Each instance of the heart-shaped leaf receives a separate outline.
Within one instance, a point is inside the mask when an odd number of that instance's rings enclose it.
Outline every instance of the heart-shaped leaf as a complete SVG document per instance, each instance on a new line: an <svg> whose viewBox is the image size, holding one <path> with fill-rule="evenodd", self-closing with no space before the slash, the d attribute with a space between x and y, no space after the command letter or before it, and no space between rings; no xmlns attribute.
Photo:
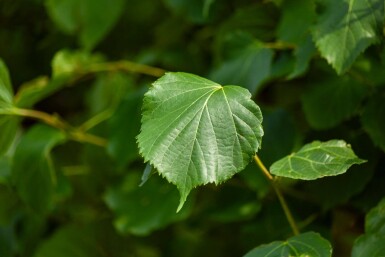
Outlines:
<svg viewBox="0 0 385 257"><path fill-rule="evenodd" d="M182 206L192 188L209 183L221 183L246 167L251 158L260 147L263 134L261 123L262 115L258 106L250 99L251 95L246 89L236 86L223 86L195 75L184 73L168 73L155 82L153 87L145 95L144 100L141 132L138 137L138 142L141 154L157 169L159 173L169 181L177 186L181 195L179 210Z"/></svg>
<svg viewBox="0 0 385 257"><path fill-rule="evenodd" d="M277 241L266 245L262 245L254 249L245 255L244 257L296 257L311 256L326 257L330 257L332 253L332 249L330 243L326 239L322 238L319 234L312 232L308 232L290 238L286 241Z"/></svg>
<svg viewBox="0 0 385 257"><path fill-rule="evenodd" d="M367 161L358 158L354 153L350 146L345 142L341 140L331 140L326 142L315 141L302 147L297 153L294 153L274 163L270 168L270 172L275 175L289 178L307 180L312 180L327 176L335 176L346 172L348 168L355 164L360 164Z"/></svg>

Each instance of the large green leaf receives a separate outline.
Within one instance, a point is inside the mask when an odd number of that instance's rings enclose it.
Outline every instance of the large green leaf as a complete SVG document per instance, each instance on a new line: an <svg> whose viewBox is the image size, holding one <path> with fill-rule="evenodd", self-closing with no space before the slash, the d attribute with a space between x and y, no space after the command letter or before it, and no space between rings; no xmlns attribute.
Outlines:
<svg viewBox="0 0 385 257"><path fill-rule="evenodd" d="M58 0L46 0L46 5L48 13L60 29L69 34L78 34L80 43L86 48L91 49L108 33L117 21L121 14L124 8L124 0L68 0L64 1Z"/></svg>
<svg viewBox="0 0 385 257"><path fill-rule="evenodd" d="M342 77L333 76L318 82L313 83L312 87L304 94L301 100L306 117L312 127L318 129L325 129L333 127L355 114L358 110L360 104L368 91L368 87L351 78L346 76Z"/></svg>
<svg viewBox="0 0 385 257"><path fill-rule="evenodd" d="M107 192L104 198L108 206L115 214L114 224L117 230L123 234L148 235L153 231L164 227L172 223L183 219L190 213L192 208L185 208L180 212L176 214L175 209L178 205L178 197L176 189L171 184L163 183L158 175L153 177L146 183L139 188L140 177L135 174L129 174L126 178L119 186L111 187Z"/></svg>
<svg viewBox="0 0 385 257"><path fill-rule="evenodd" d="M11 179L19 195L27 206L39 213L45 213L51 207L53 195L56 183L56 177L51 158L50 157L50 150L56 145L64 141L65 135L60 131L47 126L37 125L27 132L21 140L16 149L13 159L13 163Z"/></svg>
<svg viewBox="0 0 385 257"><path fill-rule="evenodd" d="M315 141L302 147L297 153L294 153L274 163L270 168L270 172L275 175L285 177L296 179L311 180L327 176L333 176L344 173L354 164L360 164L366 162L363 160L358 158L354 153L350 146L341 140L331 140L326 142Z"/></svg>
<svg viewBox="0 0 385 257"><path fill-rule="evenodd" d="M326 239L322 238L319 234L312 232L308 232L290 238L286 241L277 241L266 245L262 245L254 249L245 255L244 257L304 257L308 256L315 257L332 257L332 248L330 243Z"/></svg>
<svg viewBox="0 0 385 257"><path fill-rule="evenodd" d="M379 146L385 152L385 118L384 120L385 114L385 92L379 92L370 98L367 104L364 108L364 110L362 114L361 121L365 130L369 135L375 145Z"/></svg>
<svg viewBox="0 0 385 257"><path fill-rule="evenodd" d="M369 46L378 41L379 37L382 33L384 10L384 1L380 0L373 0L367 1L361 0L357 1L351 0L343 0L339 1L331 0L322 0L321 3L325 10L319 19L313 34L316 44L322 55L334 68L340 74L347 70L355 60L357 56Z"/></svg>
<svg viewBox="0 0 385 257"><path fill-rule="evenodd" d="M222 86L213 82L195 75L184 73L168 73L155 82L153 87L145 95L143 107L143 112L141 132L138 137L139 148L146 161L150 161L160 174L178 187L181 195L179 210L181 208L191 189L197 186L213 182L217 184L223 182L246 167L251 158L260 147L263 131L261 126L262 116L260 109L250 98L250 93L245 89L235 86Z"/></svg>

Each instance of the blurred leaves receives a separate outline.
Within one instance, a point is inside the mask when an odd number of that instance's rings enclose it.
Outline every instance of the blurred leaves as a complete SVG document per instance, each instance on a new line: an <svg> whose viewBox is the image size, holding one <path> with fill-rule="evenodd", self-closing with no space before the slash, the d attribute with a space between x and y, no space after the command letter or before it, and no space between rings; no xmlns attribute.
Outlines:
<svg viewBox="0 0 385 257"><path fill-rule="evenodd" d="M303 94L302 99L302 104L307 119L312 127L316 129L326 129L334 127L343 121L349 118L358 112L361 103L367 94L368 90L367 86L347 76L339 77L331 75L322 80L318 80L312 84L310 89Z"/></svg>
<svg viewBox="0 0 385 257"><path fill-rule="evenodd" d="M40 214L46 214L52 207L54 194L57 181L55 172L50 155L51 149L56 145L65 142L65 135L58 130L42 125L37 125L28 131L28 133L23 136L15 151L11 176L11 180L23 202L31 209Z"/></svg>
<svg viewBox="0 0 385 257"><path fill-rule="evenodd" d="M180 212L176 213L176 209L178 205L179 201L177 190L170 184L166 183L158 176L152 176L143 186L139 187L140 181L138 174L129 174L121 184L115 187L111 187L107 192L104 198L107 204L115 214L114 224L116 228L120 233L125 234L129 233L142 236L150 234L154 230L160 229L171 223L182 220L188 216L192 208L192 204L186 204L185 208Z"/></svg>
<svg viewBox="0 0 385 257"><path fill-rule="evenodd" d="M55 0L46 0L47 11L51 18L63 32L73 35L77 35L79 38L79 44L89 50L95 47L113 27L122 13L125 1L121 0L96 0L98 1L90 0L69 0L65 1Z"/></svg>

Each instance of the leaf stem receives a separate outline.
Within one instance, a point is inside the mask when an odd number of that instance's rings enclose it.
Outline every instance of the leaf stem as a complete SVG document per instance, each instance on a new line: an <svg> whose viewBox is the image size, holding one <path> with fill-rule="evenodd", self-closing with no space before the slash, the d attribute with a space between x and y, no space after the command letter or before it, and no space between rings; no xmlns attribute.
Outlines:
<svg viewBox="0 0 385 257"><path fill-rule="evenodd" d="M12 115L26 117L35 119L43 122L51 126L61 130L72 140L79 142L88 143L103 147L107 146L107 140L98 136L86 133L83 131L73 127L63 120L57 115L52 115L44 112L28 109L15 108L11 108L8 112L2 114L8 115Z"/></svg>
<svg viewBox="0 0 385 257"><path fill-rule="evenodd" d="M254 159L256 163L263 173L267 178L270 182L278 198L290 226L295 236L299 234L299 230L297 225L289 208L283 195L276 182L276 180L270 173L258 156L255 153L254 158Z"/></svg>

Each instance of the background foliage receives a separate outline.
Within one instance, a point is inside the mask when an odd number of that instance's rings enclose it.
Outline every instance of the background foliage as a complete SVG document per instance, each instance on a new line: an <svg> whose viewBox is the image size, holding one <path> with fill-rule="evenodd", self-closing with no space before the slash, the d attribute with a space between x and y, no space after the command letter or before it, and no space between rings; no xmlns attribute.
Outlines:
<svg viewBox="0 0 385 257"><path fill-rule="evenodd" d="M258 245L269 243L285 248L283 241L291 242L292 233L273 190L254 163L225 183L218 186L210 185L192 191L182 210L176 214L179 198L176 188L157 175L153 175L140 187L142 173L153 174L140 157L135 137L139 134L143 95L154 80L166 71L182 71L196 74L226 85L231 84L246 87L262 110L264 135L259 156L267 166L314 140L342 139L349 143L360 158L368 160L365 164L354 166L345 174L311 181L280 179L278 183L287 200L301 231L316 231L331 242L335 256L355 256L376 256L374 250L384 239L384 208L385 154L385 53L383 36L384 2L380 0L363 1L307 0L234 1L216 0L65 0L1 0L0 6L0 103L0 256L136 256L140 257L181 256L242 256ZM317 234L310 232L312 237L319 238Z"/></svg>

